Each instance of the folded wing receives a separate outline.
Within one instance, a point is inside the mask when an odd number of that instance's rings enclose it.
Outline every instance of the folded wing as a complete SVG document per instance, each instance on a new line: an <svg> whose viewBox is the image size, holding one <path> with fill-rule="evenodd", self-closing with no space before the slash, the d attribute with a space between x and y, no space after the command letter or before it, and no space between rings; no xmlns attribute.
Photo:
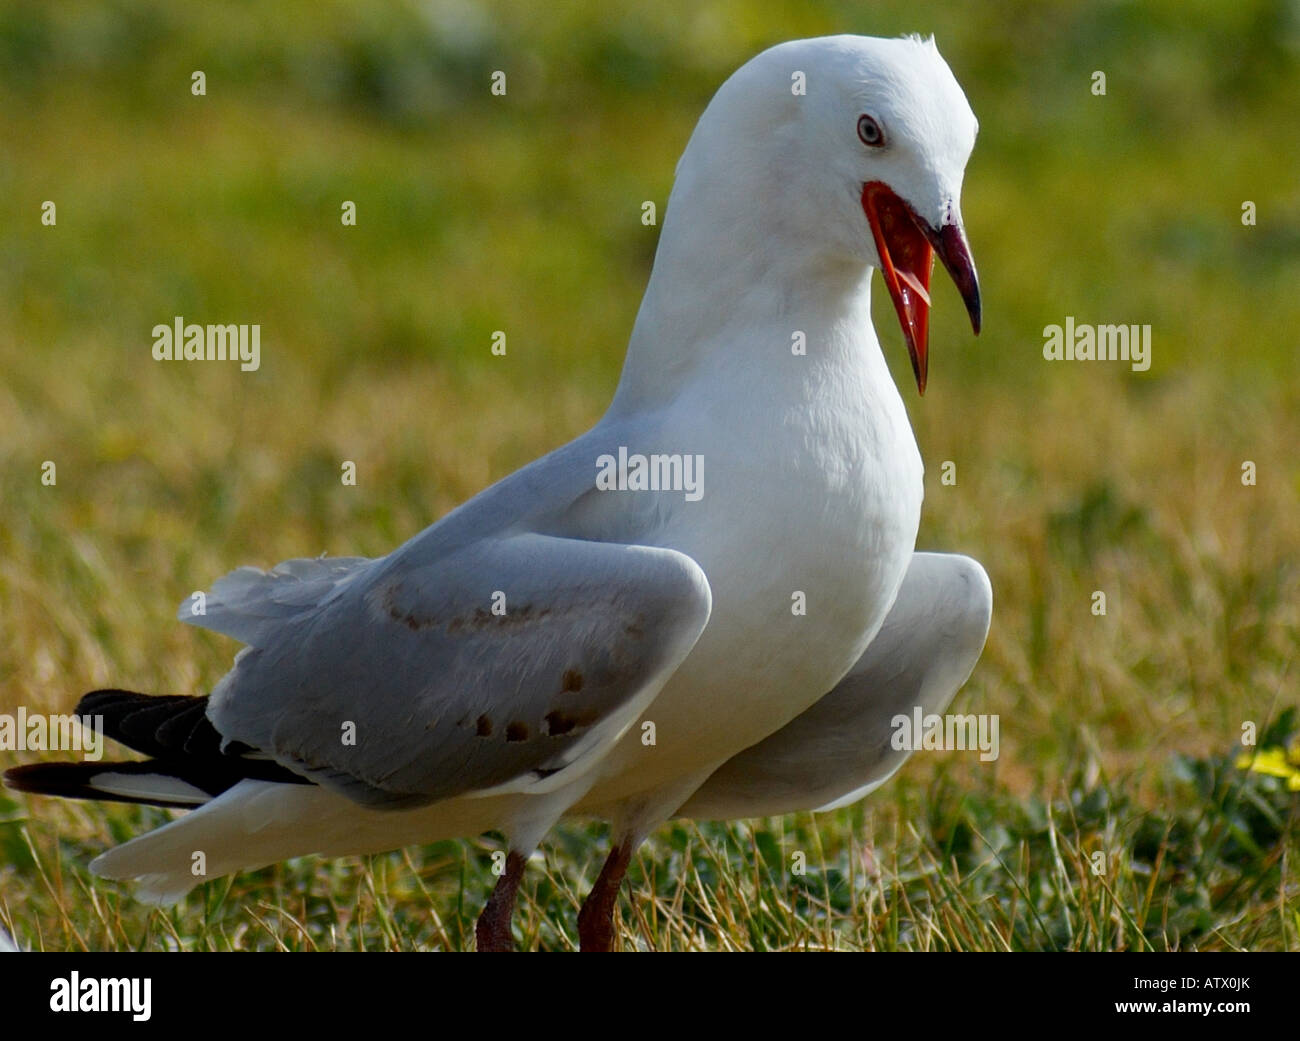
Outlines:
<svg viewBox="0 0 1300 1041"><path fill-rule="evenodd" d="M335 574L297 561L265 576L243 570L217 584L207 616L183 618L253 641L212 694L208 715L224 739L259 750L295 772L369 806L401 808L486 791L548 791L581 775L627 730L694 646L710 615L708 580L694 560L674 550L518 533L465 542L432 560L397 556L371 562L341 561ZM313 607L307 588L323 598Z"/></svg>

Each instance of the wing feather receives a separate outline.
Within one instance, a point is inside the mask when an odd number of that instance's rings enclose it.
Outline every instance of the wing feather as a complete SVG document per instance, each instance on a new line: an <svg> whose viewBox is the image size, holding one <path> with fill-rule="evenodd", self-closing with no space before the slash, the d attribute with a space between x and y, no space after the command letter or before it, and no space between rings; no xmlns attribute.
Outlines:
<svg viewBox="0 0 1300 1041"><path fill-rule="evenodd" d="M669 549L520 533L465 542L437 558L401 556L366 567L351 560L335 571L295 565L214 589L223 613L201 624L255 638L213 693L208 714L224 738L267 752L284 766L370 806L408 807L462 794L509 789L543 790L561 772L566 782L596 761L638 717L695 644L712 609L708 581L693 559ZM304 611L299 582L328 593L320 605ZM236 619L233 604L242 605L252 622Z"/></svg>

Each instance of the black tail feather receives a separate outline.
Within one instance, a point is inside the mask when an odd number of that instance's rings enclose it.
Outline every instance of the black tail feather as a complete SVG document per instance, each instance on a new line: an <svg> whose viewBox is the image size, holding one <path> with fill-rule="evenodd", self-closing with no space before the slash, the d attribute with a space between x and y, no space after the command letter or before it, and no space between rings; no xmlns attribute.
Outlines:
<svg viewBox="0 0 1300 1041"><path fill-rule="evenodd" d="M155 757L180 756L210 757L221 754L221 737L206 716L208 698L170 695L156 696L115 689L91 691L83 697L76 708L77 716L101 716L105 735L143 754ZM252 750L235 742L226 754L241 755Z"/></svg>
<svg viewBox="0 0 1300 1041"><path fill-rule="evenodd" d="M198 798L183 800L163 796L137 797L109 791L96 786L95 778L103 775L134 776L172 775L156 761L142 762L55 762L31 764L5 770L4 779L5 786L16 791L57 797L146 804L163 807L189 809L206 800Z"/></svg>
<svg viewBox="0 0 1300 1041"><path fill-rule="evenodd" d="M151 758L145 762L61 762L30 764L5 771L5 786L23 792L63 797L139 803L190 809L204 800L189 796L168 781L179 781L213 798L245 779L304 784L313 783L269 759L256 757L254 749L234 741L222 748L222 737L206 716L207 697L150 695L120 690L97 690L84 695L75 712L89 726L95 717L102 721L103 735ZM158 778L158 794L123 794L95 785L95 776L112 774L117 784L133 776Z"/></svg>

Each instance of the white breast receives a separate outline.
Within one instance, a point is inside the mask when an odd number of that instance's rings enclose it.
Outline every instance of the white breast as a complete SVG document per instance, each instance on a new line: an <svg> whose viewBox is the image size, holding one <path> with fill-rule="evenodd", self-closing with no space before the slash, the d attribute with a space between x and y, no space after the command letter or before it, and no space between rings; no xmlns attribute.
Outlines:
<svg viewBox="0 0 1300 1041"><path fill-rule="evenodd" d="M922 464L906 413L868 324L853 331L862 340L833 358L791 359L789 372L778 375L762 365L732 366L696 383L661 419L664 443L683 453L704 444L704 496L698 503L672 502L653 541L691 555L710 577L714 612L697 646L642 718L654 723L655 745L646 745L642 728L634 728L603 765L599 793L601 804L664 784L690 764L733 755L776 730L827 692L851 668L885 618L913 553L922 497Z"/></svg>

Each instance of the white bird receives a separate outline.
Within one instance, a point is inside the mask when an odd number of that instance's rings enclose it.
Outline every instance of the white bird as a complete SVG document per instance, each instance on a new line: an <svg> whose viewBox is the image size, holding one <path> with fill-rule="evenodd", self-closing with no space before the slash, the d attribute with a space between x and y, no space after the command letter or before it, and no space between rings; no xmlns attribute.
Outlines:
<svg viewBox="0 0 1300 1041"><path fill-rule="evenodd" d="M196 808L190 814L96 858L93 872L139 882L142 897L172 901L203 880L297 855L371 852L497 829L510 838L506 870L478 922L479 949L509 948L511 909L527 856L562 815L591 813L612 821L612 851L578 918L583 949L608 949L616 894L633 851L653 827L677 813L705 816L810 808L866 792L901 763L879 741L899 705L947 703L980 654L991 600L987 579L973 560L915 555L923 467L901 398L890 377L869 315L871 270L882 271L922 393L927 375L929 276L936 252L955 281L978 333L980 290L960 219L960 187L978 123L934 41L839 36L779 44L749 61L718 90L680 159L655 262L612 405L594 429L489 488L384 558L290 560L266 573L244 567L216 582L202 609L187 600L179 617L247 644L208 698L152 697L111 690L85 696L77 713L104 716L105 733L153 758L142 764L35 764L5 775L18 790ZM206 874L192 874L196 850L205 852ZM900 622L880 635L892 608Z"/></svg>

